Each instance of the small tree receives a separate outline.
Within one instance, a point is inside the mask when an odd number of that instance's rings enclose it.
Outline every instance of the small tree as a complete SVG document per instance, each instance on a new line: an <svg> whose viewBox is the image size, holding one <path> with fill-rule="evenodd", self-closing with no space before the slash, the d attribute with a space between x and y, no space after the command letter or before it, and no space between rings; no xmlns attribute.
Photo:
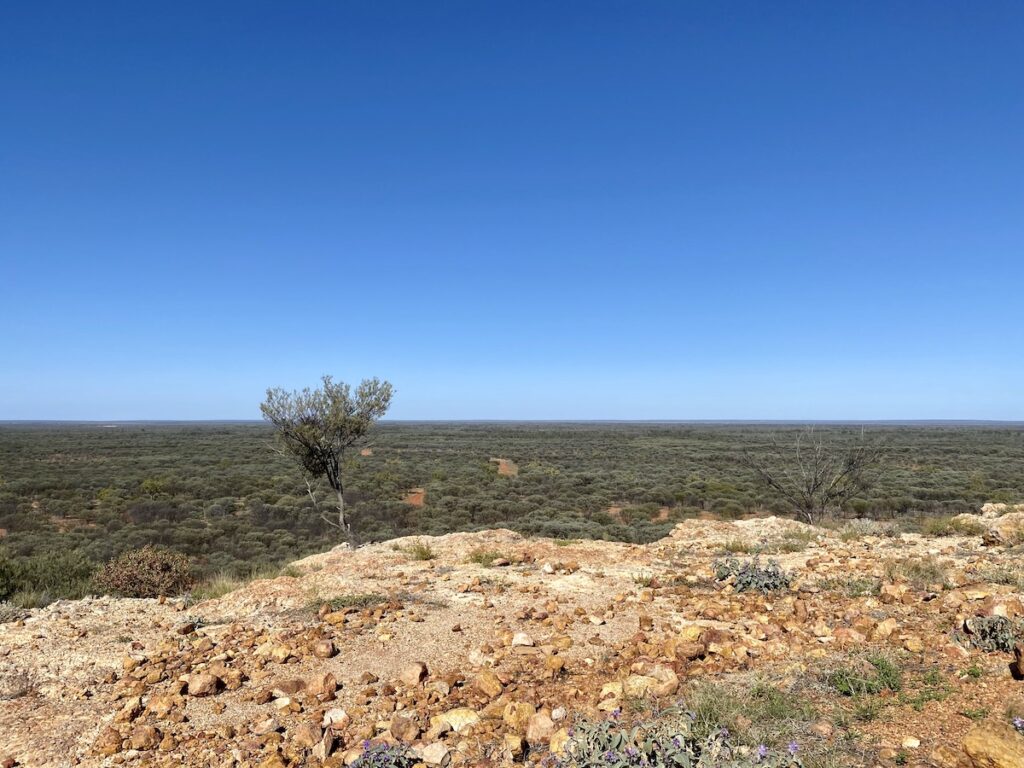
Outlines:
<svg viewBox="0 0 1024 768"><path fill-rule="evenodd" d="M794 442L789 446L780 445L775 436L771 437L771 447L766 456L746 452L741 455L741 462L752 471L769 491L792 507L794 512L811 524L819 523L827 514L841 509L847 501L869 489L874 484L876 471L885 455L881 444L868 442L863 431L853 444L844 444L838 440L826 441L812 426L798 433Z"/></svg>
<svg viewBox="0 0 1024 768"><path fill-rule="evenodd" d="M375 378L363 380L353 393L349 385L342 382L335 383L331 376L323 376L321 388L289 392L279 388L268 389L261 410L264 418L274 426L281 452L296 458L306 475L307 489L316 509L320 507L313 490L313 483L324 479L337 496L337 521L333 520L321 510L322 519L342 532L347 538L351 538L351 523L346 519L342 470L345 451L362 442L375 422L387 412L393 393L392 384Z"/></svg>

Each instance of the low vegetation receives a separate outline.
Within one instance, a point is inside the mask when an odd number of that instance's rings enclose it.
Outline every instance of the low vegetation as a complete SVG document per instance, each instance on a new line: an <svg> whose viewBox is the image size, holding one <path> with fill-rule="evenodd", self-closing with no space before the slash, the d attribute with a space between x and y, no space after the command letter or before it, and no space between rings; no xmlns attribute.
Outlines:
<svg viewBox="0 0 1024 768"><path fill-rule="evenodd" d="M302 470L290 458L272 450L274 429L266 424L208 424L36 425L0 425L0 598L30 604L89 594L95 571L116 556L149 544L187 555L198 581L217 580L224 589L231 578L246 579L256 569L285 563L339 544L336 513L324 514L326 497L307 493ZM776 443L793 439L793 428L719 425L593 424L382 424L375 427L371 452L347 451L343 459L345 516L362 541L500 527L567 540L596 539L645 542L661 538L680 520L707 514L726 519L759 514L792 514L792 507L764 488L756 473L737 458L741 452L770 458ZM897 536L900 529L946 532L957 513L976 511L983 502L1024 499L1024 431L1018 427L873 427L869 437L887 446L884 467L871 487L843 503L843 536ZM809 543L796 536L761 545L737 543L736 554L795 552ZM822 427L830 442L855 444L861 439L859 429ZM517 476L501 475L491 457L506 457L518 464ZM403 502L409 488L425 489L423 507Z"/></svg>

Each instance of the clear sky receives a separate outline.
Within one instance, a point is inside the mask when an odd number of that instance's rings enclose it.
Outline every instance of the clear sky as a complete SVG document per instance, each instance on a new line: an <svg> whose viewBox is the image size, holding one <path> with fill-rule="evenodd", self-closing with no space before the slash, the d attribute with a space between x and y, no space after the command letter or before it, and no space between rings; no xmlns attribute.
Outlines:
<svg viewBox="0 0 1024 768"><path fill-rule="evenodd" d="M377 374L396 384L395 418L796 419L1024 418L1024 4L1017 2L663 2L450 0L281 2L32 2L0 8L0 419L256 418L265 387L314 384L322 372L350 381Z"/></svg>

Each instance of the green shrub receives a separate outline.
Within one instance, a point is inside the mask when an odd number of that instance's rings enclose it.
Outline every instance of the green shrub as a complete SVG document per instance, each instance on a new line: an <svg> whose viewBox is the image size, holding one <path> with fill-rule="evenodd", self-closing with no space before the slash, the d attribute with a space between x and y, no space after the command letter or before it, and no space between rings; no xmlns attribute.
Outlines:
<svg viewBox="0 0 1024 768"><path fill-rule="evenodd" d="M866 659L866 664L838 669L828 675L828 683L839 693L845 696L855 696L869 694L878 694L884 690L899 691L902 687L902 674L898 666L891 660L883 656L874 656Z"/></svg>
<svg viewBox="0 0 1024 768"><path fill-rule="evenodd" d="M79 598L88 593L96 567L80 552L68 551L56 553L42 553L15 560L4 554L0 554L0 600L10 600L24 607L41 607L60 597Z"/></svg>
<svg viewBox="0 0 1024 768"><path fill-rule="evenodd" d="M961 638L966 637L967 641L974 647L987 652L999 651L1004 652L1009 652L1013 650L1014 646L1024 638L1024 621L1014 621L1004 616L989 616L970 619L965 624L963 632L958 634Z"/></svg>
<svg viewBox="0 0 1024 768"><path fill-rule="evenodd" d="M415 560L420 561L425 561L434 559L436 555L428 543L419 541L407 547L404 551Z"/></svg>
<svg viewBox="0 0 1024 768"><path fill-rule="evenodd" d="M668 712L662 717L628 727L619 723L617 716L602 722L585 721L574 725L564 756L552 763L559 768L631 768L636 765L652 768L743 768L757 766L761 768L798 768L803 765L797 757L798 747L794 741L788 749L777 750L761 745L753 750L736 748L730 741L727 730L719 727L703 739L695 733L692 718L685 714Z"/></svg>
<svg viewBox="0 0 1024 768"><path fill-rule="evenodd" d="M107 563L96 577L97 586L107 592L125 597L146 598L177 595L189 589L194 582L188 559L184 555L148 546L126 552Z"/></svg>
<svg viewBox="0 0 1024 768"><path fill-rule="evenodd" d="M372 744L364 742L363 751L352 764L352 768L410 768L418 762L404 745Z"/></svg>
<svg viewBox="0 0 1024 768"><path fill-rule="evenodd" d="M767 593L789 588L791 581L791 576L783 570L776 560L770 560L763 567L756 556L753 560L743 561L734 558L718 561L714 564L715 577L719 581L724 581L732 577L734 586L737 592L756 591Z"/></svg>

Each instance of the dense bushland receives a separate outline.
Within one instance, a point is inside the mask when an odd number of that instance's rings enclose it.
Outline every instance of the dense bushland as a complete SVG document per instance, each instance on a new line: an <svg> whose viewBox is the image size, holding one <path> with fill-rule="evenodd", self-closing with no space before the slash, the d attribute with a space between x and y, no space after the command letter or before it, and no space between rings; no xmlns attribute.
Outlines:
<svg viewBox="0 0 1024 768"><path fill-rule="evenodd" d="M151 544L189 555L196 575L246 574L263 564L284 562L338 543L338 535L314 509L296 467L271 450L272 430L261 424L7 425L0 426L0 591L72 595L85 590L94 570L119 554ZM529 534L559 537L649 541L664 535L678 519L708 513L726 517L788 510L767 495L739 455L770 450L772 434L784 441L792 427L648 424L476 424L384 423L375 432L371 455L349 457L345 498L355 532L363 540L504 526ZM1024 500L1024 428L1020 427L870 427L870 436L886 443L887 459L879 481L866 495L847 503L847 516L892 519L975 511L982 502ZM830 440L858 440L859 429L826 427ZM499 475L493 457L509 458L518 465L518 476ZM410 488L426 489L423 507L402 501Z"/></svg>

